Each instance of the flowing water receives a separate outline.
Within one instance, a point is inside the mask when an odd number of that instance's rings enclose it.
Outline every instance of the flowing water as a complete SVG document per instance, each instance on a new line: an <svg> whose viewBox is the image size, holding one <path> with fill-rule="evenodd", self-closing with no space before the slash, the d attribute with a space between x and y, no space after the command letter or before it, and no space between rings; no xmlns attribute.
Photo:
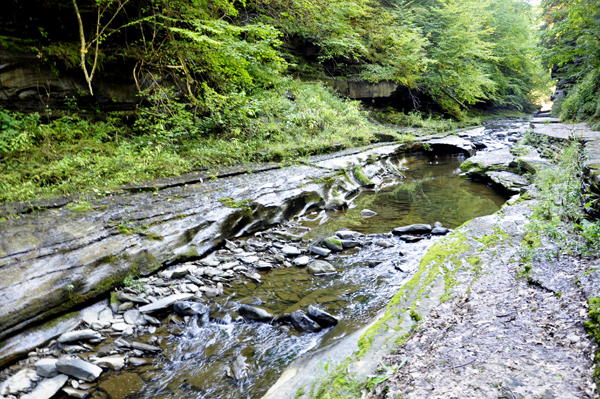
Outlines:
<svg viewBox="0 0 600 399"><path fill-rule="evenodd" d="M461 178L459 166L464 159L462 155L436 156L426 153L398 157L388 160L403 169L406 179L384 181L374 191L364 191L354 198L349 209L343 212L318 212L297 217L288 224L288 231L305 234L305 238L318 238L328 236L341 226L367 234L368 245L347 250L335 256L332 262L339 272L333 276L313 276L303 268L282 268L263 273L260 285L244 280L225 288L225 295L214 299L209 319L190 318L183 324L166 324L156 332L164 353L150 365L135 369L145 384L139 398L259 398L272 386L286 366L303 354L341 339L368 323L411 276L423 254L439 237L408 244L388 234L394 227L415 223L441 222L445 227L454 228L475 217L495 213L507 199L485 185ZM316 304L342 319L337 326L316 333L299 333L286 325L274 325L242 321L236 311L240 304L259 305L279 315ZM372 268L367 266L369 260L385 261L403 259L403 269L409 273L400 272L391 261ZM368 219L360 217L359 211L366 208L376 211L378 216ZM248 240L260 244L261 237L253 237ZM237 379L232 377L232 367L237 373Z"/></svg>

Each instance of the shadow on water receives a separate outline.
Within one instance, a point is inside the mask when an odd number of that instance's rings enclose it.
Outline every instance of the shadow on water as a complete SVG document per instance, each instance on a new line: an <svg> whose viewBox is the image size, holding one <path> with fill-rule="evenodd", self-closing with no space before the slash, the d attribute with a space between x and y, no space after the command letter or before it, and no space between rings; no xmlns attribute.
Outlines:
<svg viewBox="0 0 600 399"><path fill-rule="evenodd" d="M469 181L459 176L462 156L437 157L428 153L418 156L400 157L390 161L405 169L406 179L384 181L377 190L363 192L353 199L350 209L344 212L319 212L296 218L293 223L313 229L305 237L310 238L324 237L342 226L370 235L365 246L344 251L331 261L339 272L332 277L315 277L302 268L274 269L262 275L262 282L238 281L225 289L225 295L212 300L211 319L201 321L193 317L179 325L169 324L156 331L164 353L151 365L137 369L145 387L138 397L151 398L260 398L289 364L304 353L337 341L362 327L381 310L417 267L420 258L437 238L427 239L417 243L408 244L388 234L393 228L408 224L441 222L445 227L454 228L475 217L494 213L505 202L504 198L482 184ZM301 334L286 325L272 325L241 320L236 311L241 304L259 305L277 316L316 304L342 319L337 326L315 333ZM358 214L365 207L379 213L376 217L365 219ZM404 260L401 272L387 260ZM385 261L381 265L371 268L367 266L369 260Z"/></svg>

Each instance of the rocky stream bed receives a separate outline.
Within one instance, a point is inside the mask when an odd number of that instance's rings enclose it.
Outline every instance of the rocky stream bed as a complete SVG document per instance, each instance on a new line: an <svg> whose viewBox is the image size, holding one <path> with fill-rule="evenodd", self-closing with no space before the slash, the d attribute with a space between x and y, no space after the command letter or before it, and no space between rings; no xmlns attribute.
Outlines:
<svg viewBox="0 0 600 399"><path fill-rule="evenodd" d="M507 196L534 190L525 174L549 164L534 147L511 151L530 125L524 121L505 121L443 137L430 137L413 146L383 145L312 159L305 165L234 176L211 181L190 182L125 196L98 198L91 210L77 211L63 207L20 216L3 223L1 265L6 277L0 288L3 305L0 352L5 369L0 374L0 397L48 399L55 397L126 398L293 398L323 373L322 362L350 362L349 370L363 375L372 373L382 359L394 369L385 392L375 389L370 395L389 397L393 393L419 397L495 397L531 382L514 370L527 370L536 388L516 390L524 397L580 397L594 388L589 375L593 346L576 323L585 319L585 299L578 290L558 298L542 283L535 287L514 280L518 263L516 255L529 207L515 197L497 213ZM101 301L37 327L33 324L94 298ZM512 331L529 302L536 303L535 324L530 317ZM407 341L395 355L389 355L392 344ZM551 374L538 366L540 361L554 370L573 370ZM548 341L543 334L567 326ZM560 274L545 272L545 276L555 284ZM416 315L424 320L415 331Z"/></svg>

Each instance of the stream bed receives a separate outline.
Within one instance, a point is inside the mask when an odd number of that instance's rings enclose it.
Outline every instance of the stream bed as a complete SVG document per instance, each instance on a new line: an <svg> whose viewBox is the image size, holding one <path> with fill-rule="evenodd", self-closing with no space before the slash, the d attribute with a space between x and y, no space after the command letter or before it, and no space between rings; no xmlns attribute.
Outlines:
<svg viewBox="0 0 600 399"><path fill-rule="evenodd" d="M234 282L224 288L224 295L212 299L210 317L199 320L195 315L180 323L163 324L155 334L164 352L151 364L134 369L144 383L138 398L261 398L291 362L309 351L324 347L342 339L366 324L383 309L389 300L411 276L425 252L439 237L434 236L416 243L407 243L389 233L393 228L414 223L440 223L445 227L454 228L475 217L495 213L507 199L486 185L461 178L459 166L465 159L463 155L435 155L423 152L388 160L405 173L406 179L386 179L374 190L365 190L352 199L348 210L312 212L295 218L283 226L288 231L314 241L332 235L339 227L365 233L364 245L331 255L327 259L337 268L337 274L326 276L311 275L305 268L296 267L280 268L261 273L261 284L247 280ZM315 305L341 319L339 324L316 333L300 333L287 325L244 321L235 311L242 304L259 306L278 316ZM235 241L256 248L273 239L267 232ZM359 212L364 209L370 209L379 215L364 219ZM369 261L382 264L369 268Z"/></svg>

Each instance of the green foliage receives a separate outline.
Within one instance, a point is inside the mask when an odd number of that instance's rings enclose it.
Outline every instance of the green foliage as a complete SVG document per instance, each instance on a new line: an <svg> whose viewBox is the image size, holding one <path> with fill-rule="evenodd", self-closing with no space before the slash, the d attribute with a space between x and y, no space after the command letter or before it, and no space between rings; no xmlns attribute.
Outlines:
<svg viewBox="0 0 600 399"><path fill-rule="evenodd" d="M577 122L588 122L596 127L596 130L600 130L596 125L600 122L600 69L593 69L576 85L570 91L568 97L564 99L560 107L560 118L563 120Z"/></svg>
<svg viewBox="0 0 600 399"><path fill-rule="evenodd" d="M542 246L542 238L550 240L556 249L550 255L558 256L563 253L581 255L591 255L596 253L600 247L600 223L587 221L583 212L584 200L582 184L583 164L583 159L580 142L573 141L563 152L557 160L557 166L539 171L536 175L534 182L538 189L536 196L537 201L533 209L532 221L526 227L527 233L524 239L524 250L522 254L522 258L529 259L539 256L538 247Z"/></svg>

